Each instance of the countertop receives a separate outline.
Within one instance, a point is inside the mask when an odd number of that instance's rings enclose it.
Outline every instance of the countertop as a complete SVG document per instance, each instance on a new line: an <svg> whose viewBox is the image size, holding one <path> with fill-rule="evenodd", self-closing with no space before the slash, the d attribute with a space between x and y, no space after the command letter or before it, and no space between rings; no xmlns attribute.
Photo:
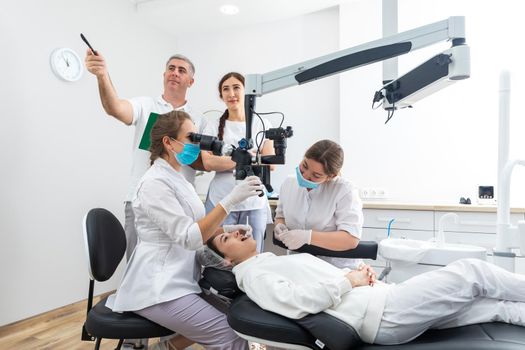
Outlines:
<svg viewBox="0 0 525 350"><path fill-rule="evenodd" d="M496 213L497 209L497 205L477 205L473 204L469 205L463 204L441 203L411 203L405 202L383 201L363 201L363 208L366 209L400 210L410 210L433 211L443 211L466 212L491 212ZM525 214L525 208L511 208L511 213ZM269 199L270 206L275 207L277 204L277 199Z"/></svg>
<svg viewBox="0 0 525 350"><path fill-rule="evenodd" d="M390 201L365 201L363 203L363 209L402 210L436 211L441 211L448 212L446 211L459 212L481 212L496 213L497 209L496 205L457 204L449 203L414 203ZM511 208L511 213L525 214L525 208ZM270 206L274 209L277 205L278 199L269 199ZM200 195L201 199L205 201L206 195Z"/></svg>

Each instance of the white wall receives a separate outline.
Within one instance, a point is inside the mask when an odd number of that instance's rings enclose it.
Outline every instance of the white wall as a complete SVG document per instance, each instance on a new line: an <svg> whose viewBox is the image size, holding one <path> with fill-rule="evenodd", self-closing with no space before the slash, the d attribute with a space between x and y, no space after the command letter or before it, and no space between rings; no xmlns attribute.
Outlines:
<svg viewBox="0 0 525 350"><path fill-rule="evenodd" d="M87 267L81 231L81 219L88 209L95 207L107 207L123 221L123 201L127 187L133 130L105 115L100 105L95 78L87 72L77 83L63 83L52 74L49 64L49 54L57 47L72 47L84 58L85 46L78 35L81 31L108 60L113 81L121 95L158 94L162 88L162 76L165 60L178 48L174 39L138 22L129 0L108 1L102 0L67 1L51 0L0 1L0 77L0 100L2 105L0 195L0 269L3 283L0 292L0 326L21 319L86 298L88 285ZM114 279L97 289L97 293L115 288L118 282Z"/></svg>
<svg viewBox="0 0 525 350"><path fill-rule="evenodd" d="M344 172L361 187L383 187L390 193L392 199L403 201L456 203L461 196L476 198L478 185L496 185L498 96L498 73L503 68L510 68L513 72L510 158L525 157L525 139L521 136L524 124L520 101L525 83L524 53L520 48L522 37L518 24L522 22L523 4L518 1L459 1L399 0L399 32L456 15L466 15L467 42L471 48L471 78L460 82L419 102L411 109L397 111L391 121L385 126L386 112L370 108L374 91L380 88L382 79L381 64L377 64L341 75L341 141L348 154ZM340 29L341 47L348 47L381 37L381 0L367 0L349 3L340 8ZM399 73L402 74L450 45L442 44L401 57ZM516 169L513 178L511 204L524 206L525 198L524 169Z"/></svg>
<svg viewBox="0 0 525 350"><path fill-rule="evenodd" d="M230 70L238 70L247 73L261 73L337 50L338 44L338 11L333 9L291 20L220 33L176 38L160 33L144 23L128 0L109 1L99 0L70 1L60 0L0 1L0 66L1 72L0 95L3 125L0 129L1 155L0 210L0 274L3 280L0 295L0 326L84 299L87 295L88 280L86 262L81 232L81 219L91 207L104 207L114 212L123 223L123 204L129 176L131 143L133 130L106 116L100 105L95 78L88 73L77 83L65 83L54 77L49 66L49 54L57 47L71 47L84 57L85 47L78 35L82 31L97 50L106 57L113 82L122 98L140 95L158 95L162 90L162 74L166 58L174 52L184 53L195 61L197 68L196 83L189 93L189 100L198 109L224 108L217 96L216 85L222 74ZM338 78L334 77L260 98L257 105L260 111L280 110L286 114L286 125L293 125L296 134L289 142L288 165L277 171L273 182L278 186L285 175L293 170L307 145L320 138L338 138L339 85ZM98 293L113 289L119 284L117 276L94 291ZM307 127L314 123L321 126L315 128ZM277 117L272 119L277 126Z"/></svg>
<svg viewBox="0 0 525 350"><path fill-rule="evenodd" d="M121 96L156 95L162 91L162 73L166 57L175 52L182 52L194 60L197 66L196 83L189 93L190 102L199 110L224 109L217 95L216 84L223 73L233 70L249 73L263 73L380 37L380 0L355 1L343 6L290 20L204 35L186 35L176 38L157 32L138 18L129 0L103 1L20 0L0 2L0 64L1 69L0 98L2 108L0 198L0 271L2 278L0 297L0 326L27 317L86 298L88 284L80 223L85 212L92 207L106 207L123 219L122 201L127 187L133 130L105 116L100 105L95 79L87 73L78 83L64 83L54 77L49 67L49 55L55 47L68 46L82 54L86 51L78 33L84 32L93 44L108 60L113 81ZM340 139L346 151L345 175L362 187L374 186L386 188L394 199L406 201L457 201L460 196L475 196L477 184L495 184L497 133L497 75L500 68L506 66L514 70L511 118L511 157L524 157L520 103L525 77L521 64L525 61L519 49L521 2L507 0L490 7L491 2L454 1L400 0L400 31L455 15L467 15L467 40L471 47L472 77L419 102L413 109L399 111L385 127L386 113L370 109L373 92L380 87L382 65L378 64L258 98L258 111L283 111L286 115L285 125L294 126L295 136L289 140L287 164L276 171L272 181L277 187L298 163L306 147L320 138ZM400 61L400 74L445 46L411 54ZM512 204L523 205L523 169L517 169L514 178ZM115 289L117 281L113 280L96 291ZM278 118L272 117L273 124L277 126Z"/></svg>
<svg viewBox="0 0 525 350"><path fill-rule="evenodd" d="M258 25L249 28L226 30L222 32L180 37L178 43L183 52L196 62L196 82L191 90L191 102L202 110L224 110L224 105L218 96L217 84L222 76L229 71L237 71L247 74L264 73L339 50L338 49L338 8L333 8L290 20ZM294 130L294 136L288 140L288 145L286 165L278 167L271 175L274 188L278 191L281 183L286 176L292 173L308 146L320 139L327 138L337 140L339 127L339 86L338 75L304 85L271 93L257 99L256 108L257 112L280 111L285 114L284 126L291 125ZM267 117L275 128L279 125L280 116Z"/></svg>

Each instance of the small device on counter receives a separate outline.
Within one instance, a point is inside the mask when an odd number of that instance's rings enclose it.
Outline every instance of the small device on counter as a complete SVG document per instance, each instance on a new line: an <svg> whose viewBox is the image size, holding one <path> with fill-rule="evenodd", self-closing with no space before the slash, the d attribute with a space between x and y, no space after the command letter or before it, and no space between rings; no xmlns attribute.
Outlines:
<svg viewBox="0 0 525 350"><path fill-rule="evenodd" d="M465 204L470 205L471 203L471 199L469 197L465 198L466 197L461 197L459 203L461 204Z"/></svg>
<svg viewBox="0 0 525 350"><path fill-rule="evenodd" d="M495 205L496 203L495 197L494 194L494 186L478 186L478 204L481 205Z"/></svg>

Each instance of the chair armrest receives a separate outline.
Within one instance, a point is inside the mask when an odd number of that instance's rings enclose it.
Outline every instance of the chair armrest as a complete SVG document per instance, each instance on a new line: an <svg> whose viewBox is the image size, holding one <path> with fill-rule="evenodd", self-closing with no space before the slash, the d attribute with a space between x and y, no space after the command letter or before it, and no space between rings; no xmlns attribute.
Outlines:
<svg viewBox="0 0 525 350"><path fill-rule="evenodd" d="M348 258L354 258L371 259L376 260L377 256L378 244L374 241L360 241L357 247L353 249L344 251L335 251L311 245L304 245L294 251L296 252L307 253L314 255L327 256L333 257ZM288 249L283 242L279 240L273 234L273 244L285 249Z"/></svg>

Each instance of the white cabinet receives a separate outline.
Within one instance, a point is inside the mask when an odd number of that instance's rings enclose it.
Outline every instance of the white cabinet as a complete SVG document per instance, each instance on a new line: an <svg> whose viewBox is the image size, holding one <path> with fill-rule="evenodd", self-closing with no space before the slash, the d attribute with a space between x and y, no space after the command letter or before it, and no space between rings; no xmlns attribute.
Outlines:
<svg viewBox="0 0 525 350"><path fill-rule="evenodd" d="M368 228L381 228L386 230L389 222L394 219L390 228L396 230L400 229L407 230L426 230L433 231L434 227L434 215L433 211L400 210L368 209L364 209L364 223L363 227Z"/></svg>
<svg viewBox="0 0 525 350"><path fill-rule="evenodd" d="M457 211L451 210L444 211L435 209L431 210L403 209L370 209L365 206L364 215L363 235L362 240L370 240L378 242L387 237L387 228L390 221L394 219L391 225L390 236L394 238L403 238L421 240L428 240L436 237L439 230L439 221L446 214L452 212L458 215L458 223L447 220L443 226L446 242L481 246L487 249L489 256L489 262L492 250L496 244L496 224L497 216L495 212L479 211L465 211L464 206ZM387 263L379 257L376 261L371 260L365 261L380 271ZM525 219L525 213L511 213L511 220L513 224ZM517 272L525 272L525 258L517 262Z"/></svg>

